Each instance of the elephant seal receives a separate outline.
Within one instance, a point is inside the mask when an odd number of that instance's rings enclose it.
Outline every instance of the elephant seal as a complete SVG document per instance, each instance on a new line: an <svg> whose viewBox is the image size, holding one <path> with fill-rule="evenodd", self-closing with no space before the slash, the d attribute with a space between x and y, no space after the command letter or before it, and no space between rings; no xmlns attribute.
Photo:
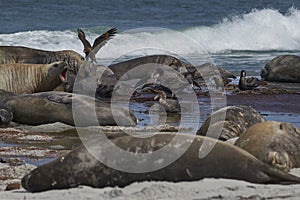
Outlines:
<svg viewBox="0 0 300 200"><path fill-rule="evenodd" d="M109 104L97 100L91 97L83 95L52 91L50 92L45 92L13 96L3 100L3 104L13 113L13 121L23 124L36 125L58 122L60 122L74 126L96 126L100 125L102 126L109 125L113 126L117 125L124 126L132 126L136 125L137 120L131 111L127 112L125 108L119 107L118 110L113 113ZM80 120L76 123L74 120L74 112L79 114ZM93 118L93 113L95 113L96 122ZM118 118L118 123L114 120ZM76 109L76 112L72 109Z"/></svg>
<svg viewBox="0 0 300 200"><path fill-rule="evenodd" d="M261 75L262 79L266 81L283 82L289 82L300 83L300 57L295 55L282 55L274 58L265 65L261 71Z"/></svg>
<svg viewBox="0 0 300 200"><path fill-rule="evenodd" d="M134 182L147 181L168 181L172 182L187 181L194 181L206 178L223 178L243 180L255 183L271 184L279 184L284 183L289 184L296 183L300 183L300 178L281 171L257 159L247 152L233 145L227 144L221 141L200 136L195 136L184 134L177 134L176 142L172 141L176 134L155 134L150 137L142 138L128 136L120 137L101 143L102 140L94 141L88 145L93 145L93 151L99 153L107 159L114 158L115 154L108 158L104 156L110 155L112 145L105 145L110 142L119 147L120 155L116 155L118 158L111 160L114 164L132 167L136 165L141 166L149 161L143 157L136 156L147 156L167 145L170 149L167 151L160 151L158 155L153 162L158 164L171 156L176 155L179 149L186 145L190 145L183 154L179 153L179 158L163 168L147 172L136 173L120 171L109 167L98 160L83 147L76 149L67 155L49 163L38 167L22 178L22 185L27 191L34 192L40 192L45 190L71 188L80 185L85 185L98 188L111 187L124 187ZM199 158L199 151L205 139L206 140L216 145L205 158ZM122 155L121 152L123 151L132 152L133 160L121 159Z"/></svg>
<svg viewBox="0 0 300 200"><path fill-rule="evenodd" d="M212 76L220 73L223 78L225 83L229 78L237 78L233 74L221 68L209 63L204 64L199 66L195 66L189 63L183 61L173 56L169 55L151 55L149 56L145 56L113 64L108 66L112 70L116 76L118 80L127 72L139 66L145 65L149 65L149 67L144 67L136 73L127 74L127 79L131 79L140 78L142 73L142 77L147 76L152 73L151 69L151 65L155 64L169 66L170 68L175 70L184 76L187 81L191 84L196 86L200 88L200 86L204 83L203 76Z"/></svg>
<svg viewBox="0 0 300 200"><path fill-rule="evenodd" d="M238 84L240 90L251 90L259 86L260 84L260 80L254 77L248 78L246 78L246 72L245 70L241 70L240 78L239 82L239 86Z"/></svg>
<svg viewBox="0 0 300 200"><path fill-rule="evenodd" d="M149 56L145 56L132 59L113 64L108 66L114 73L116 77L118 80L125 74L136 67L143 65L150 64L154 64L170 66L170 67L183 74L194 73L195 71L194 67L190 64L183 61L175 57L168 55L151 55ZM126 79L133 79L138 78L134 76L139 74L130 73L131 76ZM145 73L145 69L141 69L141 73ZM147 69L146 71L147 75L149 75Z"/></svg>
<svg viewBox="0 0 300 200"><path fill-rule="evenodd" d="M300 168L300 129L296 127L289 123L271 121L267 121L256 124L252 126L244 133L240 137L235 144L237 146L245 150L264 162L274 166L284 171L288 172L292 168Z"/></svg>
<svg viewBox="0 0 300 200"><path fill-rule="evenodd" d="M203 136L207 135L208 131L209 130L213 132L217 132L222 130L221 134L219 139L225 141L238 136L244 132L251 126L254 124L265 121L265 119L256 110L249 106L228 106L218 110L214 112L205 120L200 128L197 132L197 135L203 135ZM225 118L224 120L224 116L226 116ZM210 120L213 119L213 121Z"/></svg>
<svg viewBox="0 0 300 200"><path fill-rule="evenodd" d="M75 80L70 78L76 75L80 67L84 61L84 57L76 52L71 50L53 51L49 51L20 46L0 46L0 64L12 64L16 63L39 64L49 64L54 62L63 61L67 64L67 69L65 79L65 83L63 86L64 90L71 92L73 83L71 81Z"/></svg>
<svg viewBox="0 0 300 200"><path fill-rule="evenodd" d="M61 61L48 64L26 64L22 63L8 64L0 64L0 88L9 91L19 94L26 93L30 93L48 91L53 90L63 82L65 81L65 74L67 70L66 62Z"/></svg>

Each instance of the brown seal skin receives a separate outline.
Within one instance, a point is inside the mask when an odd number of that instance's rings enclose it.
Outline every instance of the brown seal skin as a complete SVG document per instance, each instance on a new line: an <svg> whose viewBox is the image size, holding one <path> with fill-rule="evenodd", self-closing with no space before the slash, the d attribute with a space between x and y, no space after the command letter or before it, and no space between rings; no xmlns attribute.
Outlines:
<svg viewBox="0 0 300 200"><path fill-rule="evenodd" d="M3 101L4 106L13 112L13 121L23 124L36 125L58 122L60 122L71 125L84 126L110 125L112 126L116 125L125 126L132 126L136 125L137 120L131 111L126 112L125 108L120 107L113 115L109 104L99 101L94 98L82 95L54 91L46 92L13 96L4 100ZM75 123L74 121L72 103L77 113L80 113L80 119ZM95 111L97 120L91 120L91 119ZM118 124L114 119L119 118Z"/></svg>
<svg viewBox="0 0 300 200"><path fill-rule="evenodd" d="M204 83L203 77L206 76L212 77L210 76L216 75L216 73L220 73L225 83L228 78L237 78L233 74L221 68L217 67L212 64L208 63L198 66L194 66L191 64L175 57L168 55L152 55L148 56L145 56L121 62L107 66L114 72L118 80L127 72L139 66L146 65L140 70L134 71L137 73L130 73L130 75L127 74L126 79L133 79L142 77L146 77L153 73L153 66L151 69L151 65L155 64L168 66L183 75L188 82L199 87ZM163 75L166 77L168 75ZM135 76L138 75L138 77Z"/></svg>
<svg viewBox="0 0 300 200"><path fill-rule="evenodd" d="M18 94L39 92L50 91L54 89L64 82L65 78L64 77L67 70L67 65L64 61L60 61L47 64L26 64L22 63L6 64L0 64L0 88L7 91L13 92Z"/></svg>
<svg viewBox="0 0 300 200"><path fill-rule="evenodd" d="M300 129L296 127L289 123L270 121L259 123L249 128L246 132L242 134L235 144L237 146L247 151L259 159L284 171L288 172L292 168L296 168L300 167Z"/></svg>
<svg viewBox="0 0 300 200"><path fill-rule="evenodd" d="M167 144L171 148L167 151L161 151L158 157L158 161L171 155L178 153L178 149L185 145L190 144L189 148L177 159L166 167L155 171L140 173L132 173L120 171L109 167L103 164L92 155L83 147L76 149L64 157L58 159L47 164L40 166L32 171L22 179L22 186L27 190L31 192L38 192L53 189L61 189L75 187L79 185L85 185L98 188L109 187L124 187L134 182L147 181L168 181L172 182L187 181L193 181L205 178L223 178L243 180L255 183L289 184L296 183L300 183L300 178L286 173L264 163L245 151L232 145L214 139L206 138L209 142L215 142L216 144L209 154L203 158L199 158L199 150L203 142L205 137L188 135L184 134L177 134L178 138L171 145L170 141L174 138L174 134L157 134L147 138L140 138L127 136L116 138L110 141L117 146L127 151L134 152L133 156L139 153L153 152L163 147ZM109 145L94 143L94 150L109 153L112 147ZM131 166L135 164L125 159L116 159L112 161L118 165ZM149 161L142 158L137 162L142 163Z"/></svg>
<svg viewBox="0 0 300 200"><path fill-rule="evenodd" d="M261 71L261 75L262 79L267 81L282 82L289 82L300 83L300 57L295 55L282 55L276 57L270 61L265 65Z"/></svg>
<svg viewBox="0 0 300 200"><path fill-rule="evenodd" d="M205 120L200 128L197 133L197 135L209 136L207 134L208 128L213 132L218 132L222 130L220 137L216 139L219 139L225 141L238 136L244 132L251 126L254 124L265 121L265 119L261 116L259 112L249 106L228 106L218 110L214 112ZM223 116L225 116L226 111L226 116L224 120ZM213 117L214 121L210 122Z"/></svg>
<svg viewBox="0 0 300 200"><path fill-rule="evenodd" d="M21 46L0 46L0 64L26 63L29 64L49 64L54 62L61 61L66 62L67 66L66 78L64 87L66 91L72 91L72 85L74 84L72 79L68 80L68 77L71 76L76 75L80 67L84 61L84 57L76 52L71 50L53 51L49 51Z"/></svg>

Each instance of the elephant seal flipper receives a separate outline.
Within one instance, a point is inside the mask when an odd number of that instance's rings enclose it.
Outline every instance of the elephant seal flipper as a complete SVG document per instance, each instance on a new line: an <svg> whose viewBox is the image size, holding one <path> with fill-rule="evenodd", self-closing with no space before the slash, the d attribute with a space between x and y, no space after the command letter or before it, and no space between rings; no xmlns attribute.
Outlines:
<svg viewBox="0 0 300 200"><path fill-rule="evenodd" d="M166 159L173 155L178 155L178 149L184 145L189 144L188 149L170 164L164 167L152 171L136 173L120 171L116 169L109 167L98 160L84 147L78 148L67 155L63 157L39 167L32 171L22 179L22 186L27 190L31 192L38 192L53 189L61 189L75 187L79 185L85 185L98 188L111 187L124 187L134 182L145 181L168 181L172 182L187 181L194 181L206 178L223 178L243 180L255 183L287 184L300 183L300 178L286 173L264 163L245 151L239 148L221 141L200 136L194 136L182 134L176 134L177 139L175 143L171 144L174 134L157 134L147 138L139 138L127 136L116 138L110 141L123 150L131 152L138 158L137 154L145 155L150 152L152 153L162 148L169 143L170 150L166 151L160 151L159 157L154 158L158 161ZM93 151L98 152L102 155L112 156L111 154L112 146L100 144L95 140L89 145L93 145ZM205 139L216 143L214 147L206 157L199 158L199 150L204 140ZM132 167L136 165L132 160L122 159L113 159L112 161L115 165ZM149 165L149 161L143 157L137 160L139 166Z"/></svg>
<svg viewBox="0 0 300 200"><path fill-rule="evenodd" d="M67 104L71 105L72 103L72 94L68 93L63 94L62 92L61 95L57 95L57 93L49 94L50 93L45 93L45 98L46 98L50 101L56 102L58 103Z"/></svg>

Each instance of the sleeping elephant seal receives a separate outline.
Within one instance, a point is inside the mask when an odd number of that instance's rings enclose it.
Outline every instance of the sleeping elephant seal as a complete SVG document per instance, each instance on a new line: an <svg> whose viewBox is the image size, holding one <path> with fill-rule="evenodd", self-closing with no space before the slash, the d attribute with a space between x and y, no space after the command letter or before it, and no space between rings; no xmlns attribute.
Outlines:
<svg viewBox="0 0 300 200"><path fill-rule="evenodd" d="M267 81L282 82L289 82L300 83L300 57L295 55L281 55L283 56L278 56L273 59L267 63L261 71L261 75L262 79Z"/></svg>
<svg viewBox="0 0 300 200"><path fill-rule="evenodd" d="M259 159L267 163L287 172L292 168L300 168L300 129L288 123L271 121L266 122L258 123L249 128L246 132L242 134L235 144L237 146L247 151Z"/></svg>
<svg viewBox="0 0 300 200"><path fill-rule="evenodd" d="M116 125L125 126L132 126L136 125L137 120L131 111L127 112L126 108L119 107L118 110L113 113L109 104L99 101L94 98L87 96L62 92L50 91L52 92L46 92L13 96L4 100L2 104L12 111L13 115L13 121L23 124L36 125L59 122L75 126L96 126L101 125L103 126L108 125L112 126ZM80 113L80 120L76 124L74 120L73 112ZM114 119L118 118L118 124ZM93 119L93 113L95 113L95 117ZM73 110L75 107L76 111Z"/></svg>
<svg viewBox="0 0 300 200"><path fill-rule="evenodd" d="M254 124L265 121L265 119L261 116L259 112L249 106L227 106L216 111L211 114L203 123L200 129L198 130L197 135L203 135L203 136L207 135L208 129L213 132L216 132L222 130L221 134L219 139L225 141L238 136L244 132L251 126ZM210 120L213 119L213 121Z"/></svg>
<svg viewBox="0 0 300 200"><path fill-rule="evenodd" d="M46 91L50 91L54 89L62 83L64 82L65 78L65 74L67 70L65 62L59 61L61 62L56 62L49 64L25 64L21 63L9 64L0 64L0 89L8 91L19 94L28 93L41 92Z"/></svg>
<svg viewBox="0 0 300 200"><path fill-rule="evenodd" d="M44 165L40 166L32 171L22 179L22 186L27 190L31 192L38 192L53 189L61 189L75 187L79 185L85 185L98 188L111 187L124 187L134 182L147 181L168 181L172 182L187 181L194 181L206 178L223 178L243 180L256 183L270 183L274 184L285 183L289 184L294 183L300 183L300 178L281 171L257 159L246 151L232 145L213 139L205 138L216 145L205 158L199 158L199 151L203 142L205 137L182 134L156 134L146 138L141 138L128 136L120 137L101 143L101 140L95 140L89 145L93 145L93 152L97 152L105 159L111 160L115 165L132 167L139 166L146 166L149 161L146 157L166 146L170 149L166 151L160 151L151 164L157 165L175 155L179 157L165 167L146 172L126 172L117 170L109 167L98 160L83 147L77 149L65 156ZM122 159L122 151L132 152L132 160ZM107 144L111 142L119 148L119 155L110 153L115 146ZM187 145L189 145L185 151L177 155L181 148ZM172 141L175 136L177 137L176 142Z"/></svg>

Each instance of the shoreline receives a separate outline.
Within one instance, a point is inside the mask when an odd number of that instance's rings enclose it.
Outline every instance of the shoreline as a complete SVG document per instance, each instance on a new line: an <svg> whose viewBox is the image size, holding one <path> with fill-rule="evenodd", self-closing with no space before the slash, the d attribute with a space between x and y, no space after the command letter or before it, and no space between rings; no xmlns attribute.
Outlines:
<svg viewBox="0 0 300 200"><path fill-rule="evenodd" d="M113 188L109 187L100 189L84 186L80 186L76 188L61 190L55 190L38 193L32 193L26 192L23 188L11 191L0 191L1 198L8 199L30 199L34 198L41 199L62 199L69 198L86 199L86 197L104 199L130 199L135 198L152 199L160 197L163 199L181 199L177 197L192 199L214 199L233 198L246 199L259 198L257 199L268 198L275 199L286 198L297 199L300 194L300 185L294 185L290 186L282 185L269 185L255 184L237 180L227 179L204 179L199 181L189 182L180 182L176 183L168 182L148 182L134 183L123 188ZM293 94L231 94L226 96L227 105L247 105L252 107L260 112L271 112L280 113L284 116L292 113L299 117L300 115L300 105L298 104L300 97L298 92ZM52 142L58 136L60 132L55 130L57 127L63 133L60 137L74 137L75 128L55 123L57 124L49 124L38 126L28 127L21 125L19 128L24 131L29 131L23 137L31 139L27 134L33 134L36 138ZM21 176L6 180L0 183L2 190L10 183L20 182ZM209 97L205 96L198 96L199 100L209 104ZM47 138L51 133L50 128L53 132L52 138ZM7 168L14 171L14 165ZM101 127L105 129L110 130L110 127ZM59 149L54 153L59 154ZM32 143L33 146L39 143ZM13 128L18 129L18 125ZM115 126L111 130L113 133ZM296 175L300 176L300 171ZM80 195L84 193L90 195ZM39 127L42 131L39 133ZM30 130L34 130L32 133ZM63 152L67 153L68 151Z"/></svg>

